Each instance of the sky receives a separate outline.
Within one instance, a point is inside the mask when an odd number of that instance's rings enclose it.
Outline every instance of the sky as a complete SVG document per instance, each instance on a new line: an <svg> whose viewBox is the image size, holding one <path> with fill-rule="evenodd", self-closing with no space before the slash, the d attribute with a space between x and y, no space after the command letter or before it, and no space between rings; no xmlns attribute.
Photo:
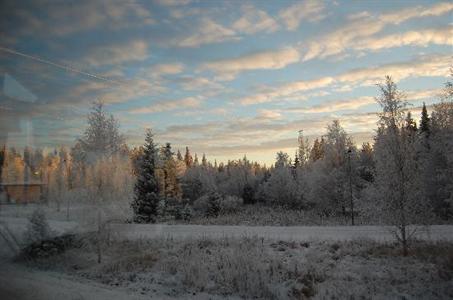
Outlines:
<svg viewBox="0 0 453 300"><path fill-rule="evenodd" d="M104 102L108 111L118 119L129 144L133 146L143 144L145 128L152 128L158 143L171 142L175 150L188 147L199 154L205 153L210 160L224 161L244 157L271 165L278 150L294 155L299 129L310 139L324 134L328 123L337 118L358 145L373 138L379 108L374 99L379 93L376 84L383 81L385 75L390 75L404 92L416 113L423 102L429 105L435 102L453 64L453 1L218 1L186 0L68 1L5 1L0 2L0 129L10 145L30 144L36 147L53 147L73 144L86 127L86 116L92 103L97 100Z"/></svg>

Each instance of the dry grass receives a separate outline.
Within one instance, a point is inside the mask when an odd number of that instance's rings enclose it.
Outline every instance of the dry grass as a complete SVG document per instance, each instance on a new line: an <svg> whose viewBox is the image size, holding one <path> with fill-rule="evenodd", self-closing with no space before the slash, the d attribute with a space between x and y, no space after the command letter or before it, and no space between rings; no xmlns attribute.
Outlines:
<svg viewBox="0 0 453 300"><path fill-rule="evenodd" d="M360 240L344 242L310 241L301 242L271 241L247 237L239 239L226 238L211 239L203 238L174 241L166 237L153 240L125 241L113 241L107 250L102 264L97 264L95 253L88 249L74 249L51 259L41 260L38 266L52 269L97 281L114 287L118 286L155 297L160 292L175 297L183 297L205 294L228 298L234 296L243 298L276 299L327 299L412 298L447 299L453 296L453 243L436 243L414 242L409 257L402 257L397 244L382 244L366 240Z"/></svg>

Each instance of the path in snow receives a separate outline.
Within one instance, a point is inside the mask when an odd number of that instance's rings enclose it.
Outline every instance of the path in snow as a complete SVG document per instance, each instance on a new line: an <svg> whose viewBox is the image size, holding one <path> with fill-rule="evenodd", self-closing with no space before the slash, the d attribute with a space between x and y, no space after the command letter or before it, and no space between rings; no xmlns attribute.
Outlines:
<svg viewBox="0 0 453 300"><path fill-rule="evenodd" d="M210 238L233 237L255 237L276 240L328 240L337 241L366 238L378 241L385 241L394 239L391 231L392 227L374 226L233 226L211 225L174 225L152 224L111 224L113 231L117 233L120 238L131 239L167 237L179 239L207 237ZM453 241L453 225L434 225L421 229L415 234L418 238L426 240L446 240ZM26 228L27 219L21 218L8 218L2 217L0 221L7 224L11 231L20 236ZM75 230L79 230L76 222L54 221L49 221L51 228L56 231L61 232Z"/></svg>

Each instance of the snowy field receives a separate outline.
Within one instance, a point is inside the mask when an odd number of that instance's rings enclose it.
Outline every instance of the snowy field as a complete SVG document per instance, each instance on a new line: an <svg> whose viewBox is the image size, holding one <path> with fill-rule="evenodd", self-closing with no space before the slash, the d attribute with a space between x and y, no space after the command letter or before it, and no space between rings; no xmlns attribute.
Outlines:
<svg viewBox="0 0 453 300"><path fill-rule="evenodd" d="M357 298L390 299L451 299L453 295L453 225L435 225L421 228L417 233L417 241L409 257L402 257L389 227L375 226L253 226L134 224L111 223L110 227L112 234L111 244L104 251L102 263L97 264L94 248L74 248L52 257L30 262L12 262L13 254L0 237L0 292L2 300L17 299L231 299L255 298L276 299L331 299ZM28 221L27 217L32 211L33 205L19 212L15 209L3 210L0 216L0 230L7 228L20 240L26 229ZM48 209L49 226L57 235L71 232L81 235L91 229L83 222L65 221L64 212ZM72 215L82 215L87 208L73 208Z"/></svg>
<svg viewBox="0 0 453 300"><path fill-rule="evenodd" d="M112 223L110 228L119 238L128 240L149 239L164 237L179 239L192 238L210 238L233 237L239 238L244 237L254 237L275 240L293 241L318 240L344 241L364 238L379 241L391 241L394 239L392 231L392 227L374 226L231 226L209 225L176 225L154 224L118 224ZM429 241L453 241L453 225L432 225L427 227L420 227L415 235L419 239ZM73 231L78 232L83 231L84 227L73 221L60 221L50 220L49 224L53 230L60 233ZM7 225L18 237L25 231L28 220L24 218L1 217L0 221Z"/></svg>

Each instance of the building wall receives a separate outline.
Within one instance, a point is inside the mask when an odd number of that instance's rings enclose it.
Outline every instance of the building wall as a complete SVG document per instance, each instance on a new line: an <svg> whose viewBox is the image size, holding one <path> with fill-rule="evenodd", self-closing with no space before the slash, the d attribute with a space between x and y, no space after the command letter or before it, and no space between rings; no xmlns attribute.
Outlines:
<svg viewBox="0 0 453 300"><path fill-rule="evenodd" d="M9 185L7 186L3 186L3 189L6 193L10 201L14 201L16 203L29 203L36 202L40 201L43 191L43 187L40 185Z"/></svg>

